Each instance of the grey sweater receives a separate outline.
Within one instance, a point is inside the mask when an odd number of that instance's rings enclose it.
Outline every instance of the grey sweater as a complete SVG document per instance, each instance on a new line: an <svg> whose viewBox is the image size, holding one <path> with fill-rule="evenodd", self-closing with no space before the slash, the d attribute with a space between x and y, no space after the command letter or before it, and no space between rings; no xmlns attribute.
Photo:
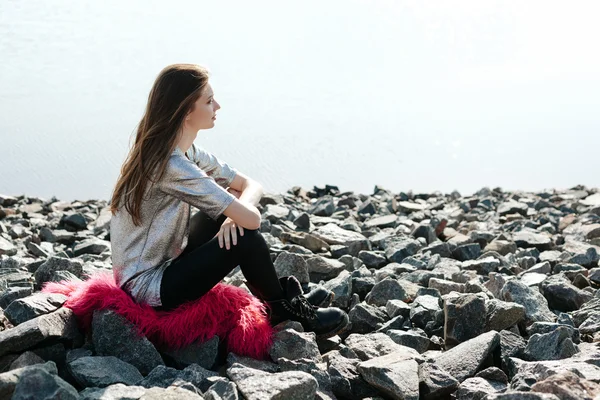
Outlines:
<svg viewBox="0 0 600 400"><path fill-rule="evenodd" d="M226 190L238 171L210 153L192 144L186 154L177 146L171 155L163 178L151 188L149 182L141 207L141 226L135 226L128 212L122 207L111 217L110 232L113 272L116 283L127 292L139 303L146 303L154 307L162 305L160 297L160 288L163 272L173 259L180 255L187 245L191 205L205 212L212 218L216 220L233 201L236 197Z"/></svg>

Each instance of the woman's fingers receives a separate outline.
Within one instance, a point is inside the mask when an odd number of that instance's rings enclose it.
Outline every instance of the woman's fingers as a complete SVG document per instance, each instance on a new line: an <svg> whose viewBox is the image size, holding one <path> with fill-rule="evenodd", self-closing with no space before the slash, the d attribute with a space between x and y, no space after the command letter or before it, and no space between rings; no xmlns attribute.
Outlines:
<svg viewBox="0 0 600 400"><path fill-rule="evenodd" d="M235 224L233 224L231 228L231 233L232 241L233 245L237 245L237 233Z"/></svg>
<svg viewBox="0 0 600 400"><path fill-rule="evenodd" d="M242 226L238 226L240 233L241 236L245 235L244 234L244 228Z"/></svg>
<svg viewBox="0 0 600 400"><path fill-rule="evenodd" d="M223 231L221 228L217 234L219 246L221 249L223 246Z"/></svg>

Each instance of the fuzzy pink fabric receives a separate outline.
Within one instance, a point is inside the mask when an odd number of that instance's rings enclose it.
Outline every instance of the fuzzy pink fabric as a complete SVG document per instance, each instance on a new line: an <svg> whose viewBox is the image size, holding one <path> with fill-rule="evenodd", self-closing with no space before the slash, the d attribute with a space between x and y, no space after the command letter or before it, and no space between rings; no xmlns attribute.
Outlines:
<svg viewBox="0 0 600 400"><path fill-rule="evenodd" d="M198 300L188 302L171 311L157 311L147 304L138 304L126 293L116 285L112 272L100 272L92 275L85 281L65 280L58 282L47 282L43 285L42 292L49 293L60 293L69 297L63 306L73 310L82 329L86 332L90 332L93 310L111 309L131 322L138 328L138 333L145 336L160 349L179 349L197 341L203 342L217 335L226 342L228 351L259 359L267 359L272 342L273 329L270 325L264 304L257 298L240 288L230 285L219 283Z"/></svg>

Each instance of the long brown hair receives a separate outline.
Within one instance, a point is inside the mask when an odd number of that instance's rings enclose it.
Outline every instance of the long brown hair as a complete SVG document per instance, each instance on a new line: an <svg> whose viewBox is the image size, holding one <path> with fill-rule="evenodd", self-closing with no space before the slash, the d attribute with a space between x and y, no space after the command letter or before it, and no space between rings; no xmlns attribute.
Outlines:
<svg viewBox="0 0 600 400"><path fill-rule="evenodd" d="M141 225L140 207L148 182L155 183L162 178L170 156L176 145L183 123L189 111L193 111L194 104L201 95L208 82L209 71L202 66L191 64L173 64L164 68L157 77L150 92L145 112L138 125L134 145L131 149L123 165L110 202L112 216L119 208L119 204L123 203L126 210L131 215L135 225Z"/></svg>

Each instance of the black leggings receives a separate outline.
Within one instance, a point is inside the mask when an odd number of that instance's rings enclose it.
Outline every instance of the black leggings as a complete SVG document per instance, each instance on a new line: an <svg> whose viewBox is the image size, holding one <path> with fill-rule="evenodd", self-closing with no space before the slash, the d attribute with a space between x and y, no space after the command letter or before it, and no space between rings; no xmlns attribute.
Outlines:
<svg viewBox="0 0 600 400"><path fill-rule="evenodd" d="M224 245L220 249L216 235L225 219L226 215L221 215L216 222L200 210L191 216L188 243L184 250L166 269L162 278L160 294L162 306L154 308L158 310L170 310L187 301L198 299L218 283L235 268L239 265L246 280L259 291L265 300L279 299L284 295L280 284L266 243L259 230L245 229L242 237L237 229L237 245L231 243L229 251Z"/></svg>

